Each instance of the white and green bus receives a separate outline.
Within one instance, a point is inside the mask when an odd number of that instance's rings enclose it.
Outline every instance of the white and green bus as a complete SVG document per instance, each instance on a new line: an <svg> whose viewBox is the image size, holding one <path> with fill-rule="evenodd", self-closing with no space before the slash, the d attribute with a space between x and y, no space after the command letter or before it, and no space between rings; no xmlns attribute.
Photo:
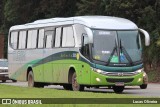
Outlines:
<svg viewBox="0 0 160 107"><path fill-rule="evenodd" d="M150 42L150 38L148 33L144 30L139 28L132 22L126 19L122 18L106 16L78 16L80 17L60 18L54 18L34 21L34 22L21 25L12 26L9 31L8 44L9 77L14 80L23 81L28 81L28 87L43 87L50 84L57 85L61 85L65 88L63 89L80 91L84 90L84 87L94 87L109 86L113 87L114 92L118 93L123 92L125 86L141 86L143 89L147 85L144 78L147 75L144 71L142 59L142 47L140 34L145 36L145 45L148 46Z"/></svg>

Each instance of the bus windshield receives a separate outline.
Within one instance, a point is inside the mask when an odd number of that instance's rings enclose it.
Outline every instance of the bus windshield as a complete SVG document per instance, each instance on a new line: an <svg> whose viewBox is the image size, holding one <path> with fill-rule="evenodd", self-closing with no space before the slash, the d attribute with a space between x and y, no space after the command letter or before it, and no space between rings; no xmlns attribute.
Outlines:
<svg viewBox="0 0 160 107"><path fill-rule="evenodd" d="M93 30L93 42L94 40L92 51L93 59L109 63L133 63L139 61L141 61L141 42L140 37L138 31L139 30L129 31L115 31L97 30Z"/></svg>

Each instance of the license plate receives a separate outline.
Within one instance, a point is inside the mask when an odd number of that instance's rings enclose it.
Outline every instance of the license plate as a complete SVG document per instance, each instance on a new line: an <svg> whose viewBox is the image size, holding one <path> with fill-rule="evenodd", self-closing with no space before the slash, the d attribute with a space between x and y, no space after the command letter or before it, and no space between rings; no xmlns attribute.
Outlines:
<svg viewBox="0 0 160 107"><path fill-rule="evenodd" d="M117 82L116 81L115 86L124 86L124 82Z"/></svg>

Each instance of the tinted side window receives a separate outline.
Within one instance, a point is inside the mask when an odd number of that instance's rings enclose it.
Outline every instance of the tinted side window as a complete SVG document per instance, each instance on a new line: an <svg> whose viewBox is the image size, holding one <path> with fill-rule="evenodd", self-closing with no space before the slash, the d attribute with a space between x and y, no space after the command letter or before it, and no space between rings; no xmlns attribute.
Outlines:
<svg viewBox="0 0 160 107"><path fill-rule="evenodd" d="M63 30L63 36L62 43L62 47L73 47L74 45L75 40L74 42L74 36L72 27L71 26L69 27L64 27Z"/></svg>
<svg viewBox="0 0 160 107"><path fill-rule="evenodd" d="M53 43L54 39L53 41L54 37L54 31L47 31L45 32L46 38L46 48L52 48Z"/></svg>
<svg viewBox="0 0 160 107"><path fill-rule="evenodd" d="M56 32L55 43L55 47L60 47L61 39L61 27L57 28L56 27Z"/></svg>
<svg viewBox="0 0 160 107"><path fill-rule="evenodd" d="M44 29L40 29L39 31L38 42L38 48L43 48L44 46Z"/></svg>
<svg viewBox="0 0 160 107"><path fill-rule="evenodd" d="M17 49L17 42L18 36L18 32L11 32L11 36L10 40L11 46L13 49Z"/></svg>
<svg viewBox="0 0 160 107"><path fill-rule="evenodd" d="M36 48L37 40L37 30L29 30L28 33L27 48L31 48L29 49L33 48L31 49Z"/></svg>
<svg viewBox="0 0 160 107"><path fill-rule="evenodd" d="M19 36L19 40L18 45L19 43L18 49L25 49L26 47L26 31L20 31Z"/></svg>

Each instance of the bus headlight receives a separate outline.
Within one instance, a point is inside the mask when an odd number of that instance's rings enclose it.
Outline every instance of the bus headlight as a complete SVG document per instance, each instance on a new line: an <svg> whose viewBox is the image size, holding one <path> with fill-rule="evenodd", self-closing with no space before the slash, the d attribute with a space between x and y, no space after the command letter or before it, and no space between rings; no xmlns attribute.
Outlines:
<svg viewBox="0 0 160 107"><path fill-rule="evenodd" d="M106 72L102 70L94 68L91 67L91 71L92 69L93 71L98 73L101 74L105 74Z"/></svg>
<svg viewBox="0 0 160 107"><path fill-rule="evenodd" d="M140 69L134 72L137 74L140 74L138 73L144 72L144 68Z"/></svg>

